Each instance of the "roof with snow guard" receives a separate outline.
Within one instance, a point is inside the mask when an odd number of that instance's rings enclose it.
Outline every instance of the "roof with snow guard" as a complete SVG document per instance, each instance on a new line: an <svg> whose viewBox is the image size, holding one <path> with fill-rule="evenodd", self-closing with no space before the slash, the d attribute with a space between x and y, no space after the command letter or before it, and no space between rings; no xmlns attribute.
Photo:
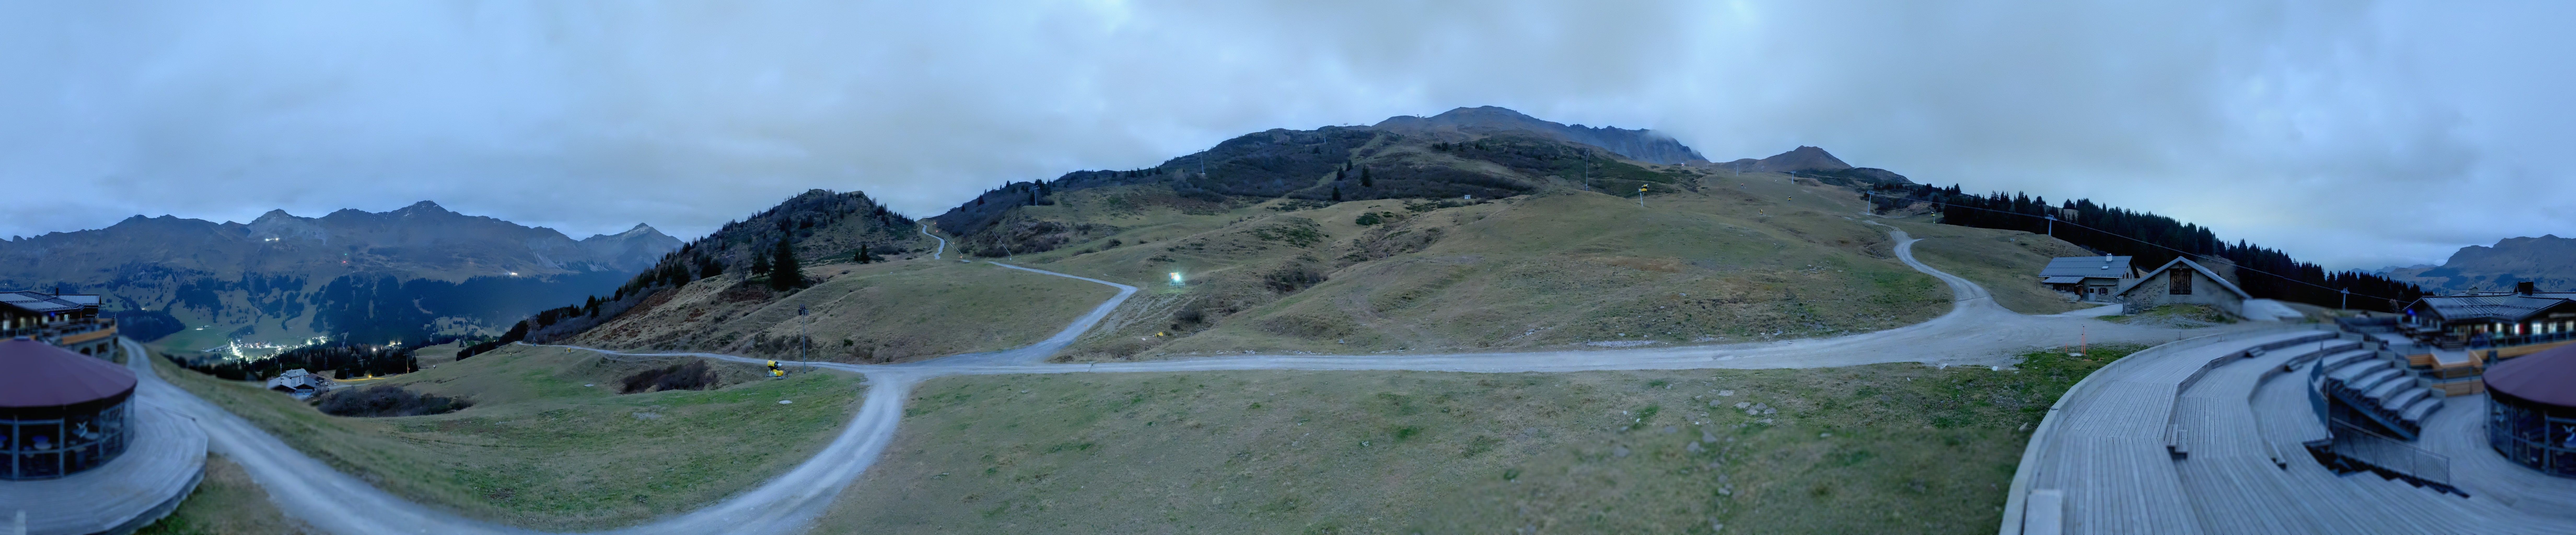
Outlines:
<svg viewBox="0 0 2576 535"><path fill-rule="evenodd" d="M30 291L17 291L15 292L0 292L0 303L37 314L59 312L68 312L96 306L95 296L81 295L56 295ZM75 297L92 297L85 303L81 300L71 299Z"/></svg>
<svg viewBox="0 0 2576 535"><path fill-rule="evenodd" d="M2545 310L2568 303L2570 299L2518 294L2493 294L2488 295L2432 296L2422 297L2417 308L2425 308L2446 321L2464 321L2487 320L2505 322L2518 322L2532 317Z"/></svg>

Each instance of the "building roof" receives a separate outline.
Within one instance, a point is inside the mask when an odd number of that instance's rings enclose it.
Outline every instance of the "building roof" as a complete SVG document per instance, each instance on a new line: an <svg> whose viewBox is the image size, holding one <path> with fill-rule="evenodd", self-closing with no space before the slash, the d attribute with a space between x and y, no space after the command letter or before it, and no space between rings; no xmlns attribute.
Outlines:
<svg viewBox="0 0 2576 535"><path fill-rule="evenodd" d="M2499 294L2495 295L2425 296L2417 302L2447 321L2487 320L2509 322L2518 322L2531 317L2545 309L2567 303L2570 299L2551 297L2543 297L2515 294Z"/></svg>
<svg viewBox="0 0 2576 535"><path fill-rule="evenodd" d="M2131 256L2086 256L2053 258L2039 275L2043 277L2058 277L2067 276L2093 278L2125 278L2131 270Z"/></svg>
<svg viewBox="0 0 2576 535"><path fill-rule="evenodd" d="M85 305L80 302L64 298L69 296L60 296L30 291L17 291L15 292L0 292L0 303L34 313L68 312L96 306L95 302Z"/></svg>
<svg viewBox="0 0 2576 535"><path fill-rule="evenodd" d="M2252 299L2251 295L2236 286L2231 282L2205 267L2186 259L2178 257L2166 264L2148 272L2140 278L2121 287L2114 293L2125 295L2131 290L2155 278L2168 270L2186 267L2197 272L2213 281L2219 286L2243 299Z"/></svg>
<svg viewBox="0 0 2576 535"><path fill-rule="evenodd" d="M2084 281L2087 277L2075 276L2049 276L2043 278L2042 283L2047 284L2077 284Z"/></svg>
<svg viewBox="0 0 2576 535"><path fill-rule="evenodd" d="M2559 347L2497 363L2484 372L2482 379L2489 390L2536 402L2565 407L2576 407L2576 388L2568 388L2576 383L2576 345L2564 345Z"/></svg>
<svg viewBox="0 0 2576 535"><path fill-rule="evenodd" d="M0 340L0 407L47 407L77 404L129 393L135 388L138 379L132 371L96 358L86 356L45 343L26 339Z"/></svg>

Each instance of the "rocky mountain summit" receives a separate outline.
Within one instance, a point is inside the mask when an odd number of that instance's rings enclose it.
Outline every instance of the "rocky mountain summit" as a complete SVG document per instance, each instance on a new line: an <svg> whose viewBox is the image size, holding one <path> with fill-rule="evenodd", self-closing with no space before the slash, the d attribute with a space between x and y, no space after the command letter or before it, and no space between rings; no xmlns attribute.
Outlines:
<svg viewBox="0 0 2576 535"><path fill-rule="evenodd" d="M1429 117L1405 116L1391 117L1370 127L1377 130L1444 140L1459 140L1506 132L1534 133L1560 141L1589 145L1606 149L1630 159L1655 164L1680 164L1708 160L1704 155L1664 134L1644 129L1625 129L1614 127L1587 127L1580 124L1568 125L1542 120L1502 107L1485 106L1473 108L1462 107Z"/></svg>
<svg viewBox="0 0 2576 535"><path fill-rule="evenodd" d="M1913 183L1904 176L1882 169L1851 166L1823 149L1811 146L1801 146L1789 151L1761 159L1745 158L1723 163L1719 167L1738 172L1773 172L1812 177L1839 185L1854 186L1864 185L1883 186L1909 185Z"/></svg>

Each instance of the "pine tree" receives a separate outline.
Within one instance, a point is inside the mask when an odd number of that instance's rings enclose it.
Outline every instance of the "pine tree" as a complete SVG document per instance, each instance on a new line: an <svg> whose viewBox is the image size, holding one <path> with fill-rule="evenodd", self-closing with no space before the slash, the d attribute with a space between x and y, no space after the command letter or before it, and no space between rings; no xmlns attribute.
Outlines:
<svg viewBox="0 0 2576 535"><path fill-rule="evenodd" d="M770 256L766 255L753 254L753 263L750 268L749 276L768 277L771 273Z"/></svg>
<svg viewBox="0 0 2576 535"><path fill-rule="evenodd" d="M773 254L774 258L771 262L772 272L769 281L770 288L774 290L784 290L801 286L802 281L801 268L797 263L791 244L783 239L778 242Z"/></svg>
<svg viewBox="0 0 2576 535"><path fill-rule="evenodd" d="M1332 189L1330 201L1335 202L1342 202L1343 198L1342 193L1337 186Z"/></svg>
<svg viewBox="0 0 2576 535"><path fill-rule="evenodd" d="M1360 168L1360 175L1361 185L1364 187L1373 187L1373 181L1369 168Z"/></svg>
<svg viewBox="0 0 2576 535"><path fill-rule="evenodd" d="M869 248L866 244L862 244L855 255L855 261L862 264L871 263Z"/></svg>

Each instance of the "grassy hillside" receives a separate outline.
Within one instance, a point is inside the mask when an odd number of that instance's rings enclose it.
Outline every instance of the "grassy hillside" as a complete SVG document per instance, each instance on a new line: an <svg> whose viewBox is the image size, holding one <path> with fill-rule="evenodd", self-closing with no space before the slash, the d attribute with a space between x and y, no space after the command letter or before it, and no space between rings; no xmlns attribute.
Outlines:
<svg viewBox="0 0 2576 535"><path fill-rule="evenodd" d="M790 359L799 354L797 306L807 306L812 359L833 361L881 363L1016 347L1042 340L1115 293L1115 288L1089 282L1010 269L985 263L918 259L867 264L841 263L809 267L805 271L813 287L778 293L734 275L701 279L650 298L622 316L578 336L571 343L600 347L639 349L684 349Z"/></svg>
<svg viewBox="0 0 2576 535"><path fill-rule="evenodd" d="M1612 345L1732 342L1819 336L1889 328L1925 320L1947 310L1947 290L1895 260L1884 229L1859 222L1864 203L1848 190L1772 173L1739 174L1647 166L1644 172L1688 177L1689 188L1657 187L1640 209L1634 197L1615 197L1568 183L1534 194L1500 199L1200 202L1156 186L1121 186L1055 193L1052 205L1019 207L1011 217L1085 230L1053 251L1014 255L1032 266L1130 283L1147 289L1066 355L1074 359L1123 359L1238 350L1335 352L1503 349L1586 344ZM1168 283L1176 271L1186 284Z"/></svg>
<svg viewBox="0 0 2576 535"><path fill-rule="evenodd" d="M956 377L933 380L917 390L900 434L883 459L845 493L814 533L1119 532L1250 533L1708 533L1723 524L1725 533L1983 533L1992 531L2028 431L2062 392L2088 372L2139 347L2097 347L2091 362L2045 353L2029 355L2018 370L1892 364L1833 369L1507 374L1270 371L1176 374L1092 374Z"/></svg>
<svg viewBox="0 0 2576 535"><path fill-rule="evenodd" d="M2027 314L2053 314L2097 305L2075 303L2041 284L2036 276L2053 257L2092 256L2090 252L2070 243L2043 235L2014 231L1953 226L1933 223L1929 217L1917 217L1894 223L1914 237L1925 239L1913 248L1917 259L1937 269L1967 278L1988 289L1999 304L2011 310Z"/></svg>
<svg viewBox="0 0 2576 535"><path fill-rule="evenodd" d="M810 457L854 414L862 391L861 378L828 372L806 373L784 380L762 380L746 365L722 365L727 386L713 390L616 394L615 380L632 372L669 364L679 359L605 360L590 352L516 346L415 373L358 384L396 384L427 393L470 398L474 407L443 415L381 418L350 418L325 415L306 404L250 383L219 380L154 360L160 376L248 420L308 454L403 497L508 524L547 530L596 529L636 523L661 514L705 505L775 475Z"/></svg>
<svg viewBox="0 0 2576 535"><path fill-rule="evenodd" d="M287 516L270 501L266 492L240 466L217 454L209 453L203 478L197 488L168 516L134 533L138 535L305 535L319 532Z"/></svg>

